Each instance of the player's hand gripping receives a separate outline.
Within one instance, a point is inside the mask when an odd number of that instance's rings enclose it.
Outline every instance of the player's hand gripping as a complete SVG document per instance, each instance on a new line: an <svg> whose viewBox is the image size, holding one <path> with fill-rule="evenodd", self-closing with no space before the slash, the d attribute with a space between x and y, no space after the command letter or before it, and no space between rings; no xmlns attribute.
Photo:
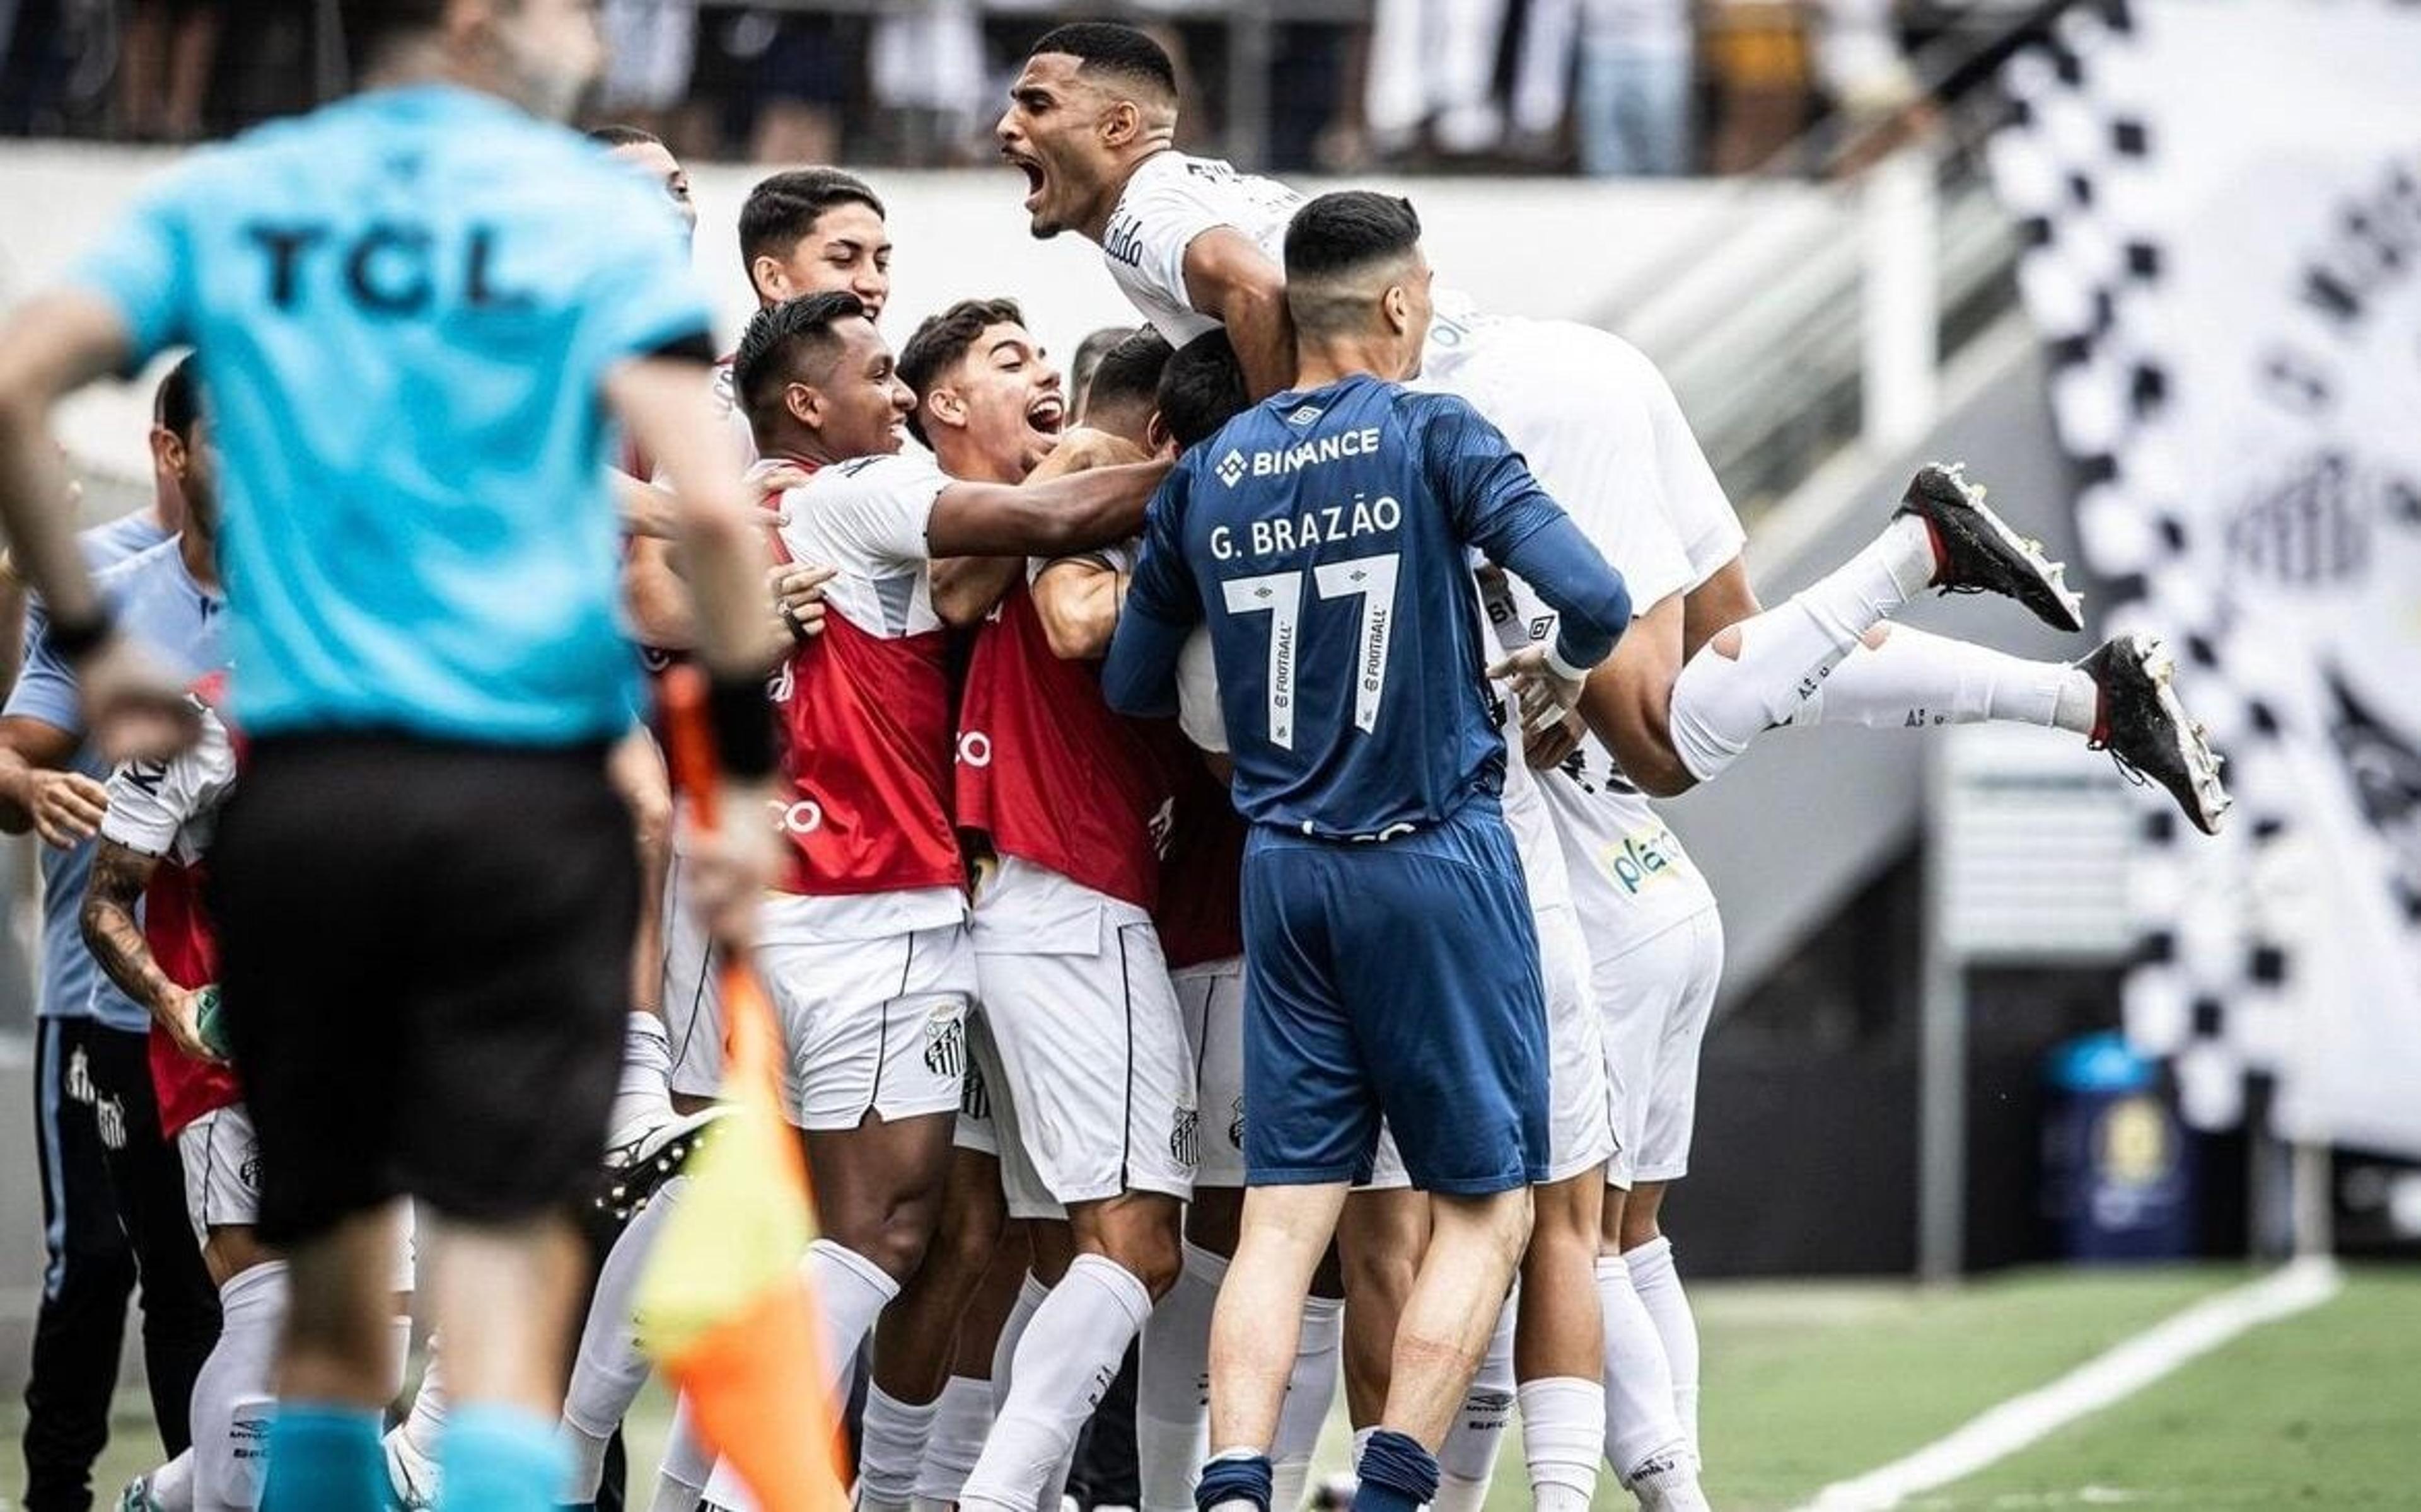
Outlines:
<svg viewBox="0 0 2421 1512"><path fill-rule="evenodd" d="M204 1063L225 1065L226 1059L209 1045L200 1029L200 1009L203 994L197 990L175 989L168 993L155 1021L164 1028L178 1050L186 1056Z"/></svg>
<svg viewBox="0 0 2421 1512"><path fill-rule="evenodd" d="M821 633L826 612L825 586L838 574L833 567L788 562L768 569L767 584L781 638L781 649L787 651L791 645L806 643Z"/></svg>
<svg viewBox="0 0 2421 1512"><path fill-rule="evenodd" d="M1555 665L1546 644L1534 644L1509 655L1488 669L1491 678L1508 680L1508 693L1515 698L1524 730L1542 731L1560 722L1578 703L1585 681L1585 675L1568 677Z"/></svg>
<svg viewBox="0 0 2421 1512"><path fill-rule="evenodd" d="M113 765L132 760L164 760L190 747L200 737L200 712L181 682L123 635L112 634L79 662L76 667L86 727L106 760Z"/></svg>
<svg viewBox="0 0 2421 1512"><path fill-rule="evenodd" d="M680 853L692 908L715 943L727 951L743 952L753 948L757 935L758 914L765 893L776 877L781 858L779 809L771 781L745 783L726 778L719 801L719 822L711 830L695 823L686 809L682 815Z"/></svg>

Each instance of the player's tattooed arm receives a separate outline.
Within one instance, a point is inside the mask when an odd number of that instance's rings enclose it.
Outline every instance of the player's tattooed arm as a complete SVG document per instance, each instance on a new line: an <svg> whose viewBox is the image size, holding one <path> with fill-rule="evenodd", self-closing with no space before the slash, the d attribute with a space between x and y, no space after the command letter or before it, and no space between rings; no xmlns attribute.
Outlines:
<svg viewBox="0 0 2421 1512"><path fill-rule="evenodd" d="M1101 547L1135 535L1141 528L1147 504L1169 467L1164 460L1101 468L1038 484L1013 485L953 482L937 495L926 526L928 546L933 556L1000 555L1055 557Z"/></svg>
<svg viewBox="0 0 2421 1512"><path fill-rule="evenodd" d="M1297 371L1294 333L1287 302L1284 271L1249 239L1232 227L1219 226L1195 238L1184 253L1183 270L1187 295L1195 309L1221 320L1242 367L1251 397L1257 400L1292 385Z"/></svg>
<svg viewBox="0 0 2421 1512"><path fill-rule="evenodd" d="M105 837L99 842L80 916L81 931L92 958L113 983L160 1021L166 1024L168 1011L181 991L159 966L136 917L136 909L160 860Z"/></svg>
<svg viewBox="0 0 2421 1512"><path fill-rule="evenodd" d="M970 629L981 622L1007 594L1026 567L1024 557L1015 555L996 556L965 555L933 559L929 566L931 602L937 617L953 629Z"/></svg>

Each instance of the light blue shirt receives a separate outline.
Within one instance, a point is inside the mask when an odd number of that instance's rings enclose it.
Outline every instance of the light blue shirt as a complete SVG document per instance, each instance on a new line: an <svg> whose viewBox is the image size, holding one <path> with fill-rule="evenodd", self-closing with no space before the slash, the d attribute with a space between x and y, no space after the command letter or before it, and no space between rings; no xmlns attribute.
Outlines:
<svg viewBox="0 0 2421 1512"><path fill-rule="evenodd" d="M96 541L107 526L83 537L88 563L101 566L103 551L117 551L116 560L97 572L96 583L125 631L172 667L194 678L226 665L221 647L222 600L199 586L185 568L177 538L162 538L157 524L145 518L146 530L118 526L118 535ZM113 1029L139 1031L148 1028L148 1016L102 974L83 943L79 918L96 844L89 838L68 852L40 846L43 879L43 961L39 1013L42 1017L93 1017ZM29 610L24 666L5 709L6 716L29 718L81 737L83 719L74 670L53 650L39 604ZM96 752L87 744L78 751L72 769L99 778L106 773ZM148 536L154 544L132 555L122 554L122 544Z"/></svg>
<svg viewBox="0 0 2421 1512"><path fill-rule="evenodd" d="M653 190L577 135L472 90L431 86L370 92L195 156L161 181L74 276L124 319L137 361L173 344L192 344L222 460L223 563L232 610L233 717L253 735L365 728L505 744L562 744L610 737L628 727L638 690L636 661L618 618L618 526L609 491L605 377L619 362L706 339L709 309Z"/></svg>

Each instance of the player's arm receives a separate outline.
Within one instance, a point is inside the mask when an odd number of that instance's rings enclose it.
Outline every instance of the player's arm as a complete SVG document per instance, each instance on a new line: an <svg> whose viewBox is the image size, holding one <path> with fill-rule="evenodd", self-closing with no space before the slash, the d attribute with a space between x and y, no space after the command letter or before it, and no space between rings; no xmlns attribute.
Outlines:
<svg viewBox="0 0 2421 1512"><path fill-rule="evenodd" d="M1127 591L1129 574L1102 555L1062 558L1049 563L1035 579L1031 588L1034 604L1053 654L1062 660L1095 660L1106 655Z"/></svg>
<svg viewBox="0 0 2421 1512"><path fill-rule="evenodd" d="M1023 556L940 556L929 563L931 600L937 616L955 628L972 627L992 612L1027 569ZM1144 454L1124 442L1100 431L1080 428L1070 431L1053 452L1035 467L1020 486L1031 488L1074 474L1114 464L1144 460Z"/></svg>
<svg viewBox="0 0 2421 1512"><path fill-rule="evenodd" d="M33 830L46 843L62 850L70 849L96 832L105 808L105 789L86 774L65 770L81 743L81 734L35 718L13 714L0 719L0 831L18 835Z"/></svg>
<svg viewBox="0 0 2421 1512"><path fill-rule="evenodd" d="M22 307L0 331L0 518L23 580L48 605L53 645L74 668L89 727L111 754L164 755L191 741L195 725L180 686L117 632L76 546L73 521L74 489L52 433L53 412L62 397L124 366L137 349L119 309L95 292L72 288L38 297Z"/></svg>
<svg viewBox="0 0 2421 1512"><path fill-rule="evenodd" d="M1688 790L1696 780L1679 760L1672 745L1668 726L1671 685L1682 663L1681 629L1686 612L1684 595L1672 593L1649 608L1617 644L1612 657L1589 675L1576 708L1582 718L1617 756L1625 774L1651 797L1672 797Z"/></svg>
<svg viewBox="0 0 2421 1512"><path fill-rule="evenodd" d="M1292 385L1297 368L1293 328L1287 302L1284 272L1257 244L1232 226L1215 226L1195 237L1184 250L1183 273L1188 301L1197 312L1216 318L1223 323L1244 372L1250 396L1256 401Z"/></svg>
<svg viewBox="0 0 2421 1512"><path fill-rule="evenodd" d="M0 553L0 702L4 702L14 687L25 652L26 616L30 600L27 588L9 553Z"/></svg>
<svg viewBox="0 0 2421 1512"><path fill-rule="evenodd" d="M93 866L80 913L81 930L88 949L108 978L137 1004L158 1019L176 988L155 959L136 915L136 908L158 866L160 858L114 840L104 839L96 848Z"/></svg>
<svg viewBox="0 0 2421 1512"><path fill-rule="evenodd" d="M1179 712L1177 668L1188 636L1202 616L1198 589L1183 549L1182 525L1192 469L1180 466L1155 495L1122 607L1117 615L1101 677L1104 701L1119 713L1164 718Z"/></svg>
<svg viewBox="0 0 2421 1512"><path fill-rule="evenodd" d="M1054 557L1104 546L1135 534L1142 524L1146 505L1170 467L1163 460L1103 467L1035 484L1013 485L952 482L936 496L926 526L928 549L933 557L964 556Z"/></svg>

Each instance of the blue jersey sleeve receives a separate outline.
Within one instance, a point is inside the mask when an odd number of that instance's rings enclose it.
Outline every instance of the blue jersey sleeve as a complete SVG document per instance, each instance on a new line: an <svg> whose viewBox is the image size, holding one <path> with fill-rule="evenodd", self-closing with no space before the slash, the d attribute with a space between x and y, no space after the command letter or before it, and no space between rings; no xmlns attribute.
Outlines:
<svg viewBox="0 0 2421 1512"><path fill-rule="evenodd" d="M39 600L28 606L25 627L25 650L22 670L2 711L6 717L32 719L65 732L81 732L83 725L79 685L71 667L55 651L47 632L47 616Z"/></svg>
<svg viewBox="0 0 2421 1512"><path fill-rule="evenodd" d="M1624 580L1539 482L1501 431L1459 397L1421 396L1423 457L1430 486L1447 511L1460 538L1523 579L1560 616L1555 657L1570 668L1586 669L1603 661L1631 619L1632 603Z"/></svg>
<svg viewBox="0 0 2421 1512"><path fill-rule="evenodd" d="M1132 715L1165 716L1177 713L1176 669L1187 634L1201 618L1199 591L1183 546L1183 516L1192 475L1191 465L1179 465L1163 482L1148 508L1142 544L1101 678L1104 699L1114 709Z"/></svg>
<svg viewBox="0 0 2421 1512"><path fill-rule="evenodd" d="M117 312L129 337L128 368L136 367L165 348L191 342L196 278L190 245L189 208L195 167L175 171L142 194L133 210L117 222L105 240L76 263L68 277L69 286L97 295Z"/></svg>

